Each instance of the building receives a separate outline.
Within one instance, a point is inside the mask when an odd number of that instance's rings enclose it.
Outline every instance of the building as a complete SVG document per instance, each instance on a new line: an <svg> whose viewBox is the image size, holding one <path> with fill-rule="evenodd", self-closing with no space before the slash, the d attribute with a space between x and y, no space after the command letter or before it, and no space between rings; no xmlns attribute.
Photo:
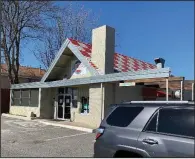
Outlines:
<svg viewBox="0 0 195 159"><path fill-rule="evenodd" d="M45 74L45 70L40 68L35 68L27 66L20 66L19 69L19 83L23 83L34 82L40 81L40 80L43 76ZM1 76L2 83L1 88L4 89L9 89L11 86L8 75L8 69L6 64L1 64L1 74L2 78Z"/></svg>
<svg viewBox="0 0 195 159"><path fill-rule="evenodd" d="M183 84L183 100L192 100L194 99L193 95L194 89L194 80L184 80L183 78L184 83ZM169 82L169 96L170 96L169 100L179 100L181 99L177 97L178 95L177 96L178 92L180 95L181 91L181 82L179 81L175 81L173 82ZM162 91L160 92L166 92L166 83L164 82L159 82L156 84L158 84L160 89L158 89ZM159 96L158 100L164 100L165 98L163 96Z"/></svg>
<svg viewBox="0 0 195 159"><path fill-rule="evenodd" d="M115 53L115 30L108 26L103 26L92 30L92 45L81 42L71 39L67 39L63 44L49 68L42 78L40 82L35 82L12 85L10 95L11 100L10 109L10 113L18 115L27 116L30 112L34 113L36 117L43 118L65 120L87 124L92 127L97 128L109 109L110 104L133 100L144 100L144 88L146 87L142 81L154 78L170 78L170 68L163 68L163 62L160 58L158 64L152 64L120 54ZM125 84L127 80L132 81L127 84L132 86L126 88Z"/></svg>
<svg viewBox="0 0 195 159"><path fill-rule="evenodd" d="M11 84L8 75L8 69L6 64L1 64L1 100L1 113L5 113L9 112L9 108L10 94L10 90ZM40 81L45 72L46 71L40 68L35 68L24 66L20 66L19 71L19 83L26 83L31 82Z"/></svg>

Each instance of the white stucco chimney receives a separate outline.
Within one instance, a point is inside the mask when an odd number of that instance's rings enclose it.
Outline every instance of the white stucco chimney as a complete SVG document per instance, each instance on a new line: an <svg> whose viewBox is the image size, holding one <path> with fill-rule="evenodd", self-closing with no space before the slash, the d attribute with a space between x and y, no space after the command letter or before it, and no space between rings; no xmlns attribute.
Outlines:
<svg viewBox="0 0 195 159"><path fill-rule="evenodd" d="M114 62L115 44L115 29L111 27L105 25L98 28L92 30L92 52L91 61L101 70L102 74L114 73Z"/></svg>
<svg viewBox="0 0 195 159"><path fill-rule="evenodd" d="M156 64L157 68L164 68L165 60L162 58L155 58L155 60L154 60Z"/></svg>

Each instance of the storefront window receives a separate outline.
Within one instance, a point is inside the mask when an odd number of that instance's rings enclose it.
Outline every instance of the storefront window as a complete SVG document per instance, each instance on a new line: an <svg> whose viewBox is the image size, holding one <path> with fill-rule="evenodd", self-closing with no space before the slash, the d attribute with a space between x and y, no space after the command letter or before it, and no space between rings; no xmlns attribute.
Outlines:
<svg viewBox="0 0 195 159"><path fill-rule="evenodd" d="M64 88L58 88L58 93L60 94L64 94Z"/></svg>
<svg viewBox="0 0 195 159"><path fill-rule="evenodd" d="M22 89L20 90L13 90L12 99L13 103L12 101L12 105L19 106L23 106L38 107L38 103L39 89Z"/></svg>
<svg viewBox="0 0 195 159"><path fill-rule="evenodd" d="M72 106L75 108L77 108L77 104L78 100L77 101L78 96L77 98L78 94L78 89L76 88L72 88Z"/></svg>
<svg viewBox="0 0 195 159"><path fill-rule="evenodd" d="M87 114L88 112L89 114L89 98L83 97L81 99L81 106L82 104L81 109L81 113Z"/></svg>

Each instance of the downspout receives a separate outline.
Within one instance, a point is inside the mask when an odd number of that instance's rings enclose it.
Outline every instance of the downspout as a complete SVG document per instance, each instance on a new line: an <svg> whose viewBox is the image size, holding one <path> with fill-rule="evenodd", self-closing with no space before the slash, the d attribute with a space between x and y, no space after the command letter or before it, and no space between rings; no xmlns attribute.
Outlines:
<svg viewBox="0 0 195 159"><path fill-rule="evenodd" d="M101 83L101 122L103 120L104 116L104 94L103 87L103 83Z"/></svg>

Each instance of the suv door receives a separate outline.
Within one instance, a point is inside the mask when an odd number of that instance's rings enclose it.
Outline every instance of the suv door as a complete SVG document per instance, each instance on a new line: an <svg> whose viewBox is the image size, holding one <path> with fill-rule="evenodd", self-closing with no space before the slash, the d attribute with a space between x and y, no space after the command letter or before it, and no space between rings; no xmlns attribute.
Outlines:
<svg viewBox="0 0 195 159"><path fill-rule="evenodd" d="M138 139L138 148L143 149L152 157L194 157L194 135L195 131L194 126L194 108L190 107L170 107L168 108L162 108L157 111L151 118L141 133Z"/></svg>

